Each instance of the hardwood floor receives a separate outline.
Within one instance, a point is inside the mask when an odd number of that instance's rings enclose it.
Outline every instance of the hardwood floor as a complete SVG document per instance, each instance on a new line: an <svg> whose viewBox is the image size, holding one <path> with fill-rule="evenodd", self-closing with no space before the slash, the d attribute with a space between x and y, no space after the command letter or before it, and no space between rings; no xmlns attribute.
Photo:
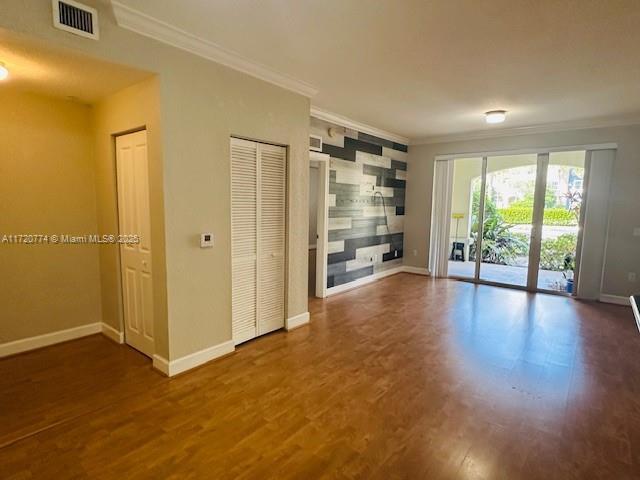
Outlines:
<svg viewBox="0 0 640 480"><path fill-rule="evenodd" d="M0 479L135 478L173 479L358 478L395 479L631 479L640 477L640 340L630 308L578 302L567 298L401 274L325 300L310 302L311 324L288 333L277 332L242 345L235 354L169 380L151 370L150 362L132 350L95 336L0 361Z"/></svg>

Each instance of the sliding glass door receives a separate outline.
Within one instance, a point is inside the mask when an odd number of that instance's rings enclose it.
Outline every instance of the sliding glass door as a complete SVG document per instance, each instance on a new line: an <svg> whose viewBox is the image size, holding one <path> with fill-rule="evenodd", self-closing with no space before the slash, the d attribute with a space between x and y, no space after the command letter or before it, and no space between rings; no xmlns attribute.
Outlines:
<svg viewBox="0 0 640 480"><path fill-rule="evenodd" d="M566 293L570 294L574 292L574 280L578 243L580 235L580 221L585 173L585 151L551 153L548 160L544 198L544 211L541 232L540 262L538 266L537 289Z"/></svg>
<svg viewBox="0 0 640 480"><path fill-rule="evenodd" d="M476 266L476 246L477 230L479 219L479 197L482 180L483 162L482 156L474 158L459 158L454 161L451 211L451 217L449 229L450 250L448 264L448 275L470 279L475 278Z"/></svg>
<svg viewBox="0 0 640 480"><path fill-rule="evenodd" d="M451 226L451 254L449 258L449 276L485 283L570 294L574 291L573 286L580 236L580 211L585 173L585 151L495 156L454 160L454 169Z"/></svg>
<svg viewBox="0 0 640 480"><path fill-rule="evenodd" d="M533 210L538 167L537 154L487 157L486 165L483 224L479 278L484 281L527 287L533 225Z"/></svg>

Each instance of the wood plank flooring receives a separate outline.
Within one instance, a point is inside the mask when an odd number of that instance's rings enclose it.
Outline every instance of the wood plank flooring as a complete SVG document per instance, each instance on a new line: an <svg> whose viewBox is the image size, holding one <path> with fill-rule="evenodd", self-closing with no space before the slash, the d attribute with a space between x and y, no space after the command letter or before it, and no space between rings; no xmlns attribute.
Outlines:
<svg viewBox="0 0 640 480"><path fill-rule="evenodd" d="M304 479L329 478L422 479L640 479L640 340L630 308L579 302L562 297L400 274L328 299L311 301L311 325L288 333L277 332L240 346L235 354L169 380L152 371L150 361L128 348L95 336L0 361L0 479L150 478L159 479Z"/></svg>

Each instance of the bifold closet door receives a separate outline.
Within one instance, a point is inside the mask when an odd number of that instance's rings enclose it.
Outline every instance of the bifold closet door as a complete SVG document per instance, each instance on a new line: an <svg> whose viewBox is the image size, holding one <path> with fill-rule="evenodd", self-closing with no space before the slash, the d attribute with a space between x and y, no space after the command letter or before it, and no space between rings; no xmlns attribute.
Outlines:
<svg viewBox="0 0 640 480"><path fill-rule="evenodd" d="M257 314L258 336L284 327L284 317L285 267L284 263L285 241L285 190L286 168L286 149L278 146L258 144L258 153L259 176L258 181L259 192L258 269L258 301Z"/></svg>
<svg viewBox="0 0 640 480"><path fill-rule="evenodd" d="M257 294L257 199L257 143L231 138L232 212L232 330L233 340L237 344L255 337L257 333L256 316Z"/></svg>
<svg viewBox="0 0 640 480"><path fill-rule="evenodd" d="M284 288L285 214L286 148L231 138L232 208L232 321L233 341L237 344L284 326Z"/></svg>

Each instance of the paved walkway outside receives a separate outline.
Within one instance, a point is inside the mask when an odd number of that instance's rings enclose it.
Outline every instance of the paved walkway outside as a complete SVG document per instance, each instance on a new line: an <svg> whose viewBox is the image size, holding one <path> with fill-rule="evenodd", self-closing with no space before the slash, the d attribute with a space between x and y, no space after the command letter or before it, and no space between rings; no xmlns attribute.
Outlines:
<svg viewBox="0 0 640 480"><path fill-rule="evenodd" d="M527 266L512 266L482 263L480 273L480 279L500 283L523 286L526 286L527 276ZM538 283L538 287L545 290L566 291L566 281L562 272L545 270L539 270ZM475 270L475 262L470 262L449 261L449 267L448 271L449 275L464 277L473 277Z"/></svg>

